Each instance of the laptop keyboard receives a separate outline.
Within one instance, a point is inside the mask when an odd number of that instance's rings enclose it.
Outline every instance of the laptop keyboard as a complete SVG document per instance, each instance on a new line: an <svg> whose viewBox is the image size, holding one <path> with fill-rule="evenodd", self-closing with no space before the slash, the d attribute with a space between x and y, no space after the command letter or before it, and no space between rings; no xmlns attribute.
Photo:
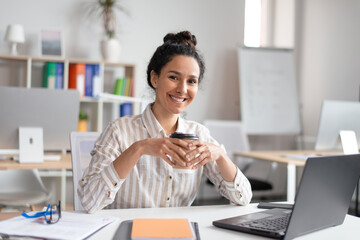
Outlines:
<svg viewBox="0 0 360 240"><path fill-rule="evenodd" d="M275 216L258 220L240 224L241 226L248 227L255 229L265 230L274 231L278 231L282 230L284 231L287 227L290 216L290 214L286 214L288 215L283 215Z"/></svg>

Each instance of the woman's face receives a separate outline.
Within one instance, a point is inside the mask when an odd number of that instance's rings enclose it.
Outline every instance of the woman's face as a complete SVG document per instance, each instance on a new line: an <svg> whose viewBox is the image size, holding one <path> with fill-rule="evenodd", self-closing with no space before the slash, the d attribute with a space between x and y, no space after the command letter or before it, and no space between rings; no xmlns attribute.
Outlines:
<svg viewBox="0 0 360 240"><path fill-rule="evenodd" d="M157 75L153 70L151 73L151 80L152 84L156 90L156 96L155 105L163 111L173 114L178 114L184 111L189 104L195 99L198 89L198 83L200 72L199 66L197 62L194 58L181 55L176 56L161 69L160 75Z"/></svg>

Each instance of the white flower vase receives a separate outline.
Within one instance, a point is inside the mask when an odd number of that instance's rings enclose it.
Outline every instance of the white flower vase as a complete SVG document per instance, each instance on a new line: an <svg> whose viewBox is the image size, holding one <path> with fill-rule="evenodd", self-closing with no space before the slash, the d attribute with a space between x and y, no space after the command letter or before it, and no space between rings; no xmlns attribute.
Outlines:
<svg viewBox="0 0 360 240"><path fill-rule="evenodd" d="M112 39L105 39L101 41L101 51L103 58L105 61L114 62L118 62L119 60L121 49L121 45L119 40L115 38L110 38Z"/></svg>

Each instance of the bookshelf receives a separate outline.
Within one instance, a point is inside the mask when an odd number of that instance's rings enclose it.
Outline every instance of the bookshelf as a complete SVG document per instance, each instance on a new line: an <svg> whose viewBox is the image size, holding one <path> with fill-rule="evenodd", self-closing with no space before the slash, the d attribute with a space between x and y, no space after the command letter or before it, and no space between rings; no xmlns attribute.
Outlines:
<svg viewBox="0 0 360 240"><path fill-rule="evenodd" d="M99 96L95 97L82 97L80 100L80 109L89 116L87 131L101 131L105 128L109 121L113 120L119 117L119 104L127 102L133 103L133 113L138 112L145 107L146 101L142 99L131 96L120 96L112 94L116 79L121 76L132 80L132 87L134 87L135 75L135 64L116 62L109 62L84 59L49 57L39 57L22 55L18 56L10 55L0 55L0 72L2 76L0 80L0 86L16 86L30 88L37 88L42 87L42 71L44 65L48 62L64 63L63 74L63 89L68 89L69 67L72 64L88 64L99 65L99 73L101 81L101 90Z"/></svg>

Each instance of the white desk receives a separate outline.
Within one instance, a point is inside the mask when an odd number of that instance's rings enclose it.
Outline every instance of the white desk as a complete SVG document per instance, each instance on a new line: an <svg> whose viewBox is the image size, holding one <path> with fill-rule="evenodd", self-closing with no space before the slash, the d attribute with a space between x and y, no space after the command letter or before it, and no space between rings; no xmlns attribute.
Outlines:
<svg viewBox="0 0 360 240"><path fill-rule="evenodd" d="M310 150L312 151L304 150L288 150L286 151L261 151L239 152L235 152L234 156L246 157L260 160L281 163L287 165L287 202L294 202L295 198L297 185L296 182L296 166L304 166L307 161L303 159L301 160L289 156L298 156L315 155L319 156L332 155L337 155L342 153L338 151L318 151Z"/></svg>
<svg viewBox="0 0 360 240"><path fill-rule="evenodd" d="M212 225L212 221L258 211L262 211L262 209L256 209L257 204L251 204L247 206L222 205L174 208L157 208L135 209L126 209L102 210L94 214L104 216L114 216L119 217L119 220L107 226L88 238L93 240L97 239L101 240L106 239L112 239L119 225L122 221L129 220L136 218L187 218L191 221L198 222L201 240L215 240L224 239L228 240L237 239L266 239L266 238L254 235L218 228ZM360 218L348 215L347 214L344 224L326 229L299 237L298 239L355 239L359 237L359 233L358 229L360 225Z"/></svg>

